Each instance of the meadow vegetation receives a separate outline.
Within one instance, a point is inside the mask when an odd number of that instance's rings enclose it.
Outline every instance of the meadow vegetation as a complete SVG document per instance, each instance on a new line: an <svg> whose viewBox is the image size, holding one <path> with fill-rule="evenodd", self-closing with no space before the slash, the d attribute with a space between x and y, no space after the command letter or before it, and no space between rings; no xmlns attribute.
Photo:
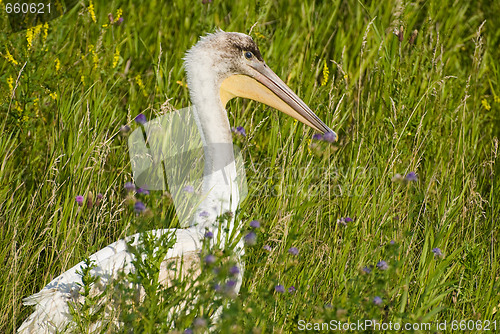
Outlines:
<svg viewBox="0 0 500 334"><path fill-rule="evenodd" d="M239 297L230 293L234 268L226 252L209 250L216 258L204 261L198 286L179 281L174 289L159 286L154 268L160 259L153 251L160 241L162 251L169 247L169 240L145 240L143 252L149 255L137 263L138 273L122 278L145 286L145 303L123 306L120 319L132 332L166 332L174 326L180 332L199 332L211 325L223 332L297 332L299 320L313 322L372 320L381 322L494 321L500 329L499 183L500 89L500 2L483 0L375 1L334 0L330 1L127 1L81 0L68 7L65 14L46 23L15 31L0 0L0 261L0 333L12 333L32 311L21 300L43 288L52 279L106 245L137 232L179 226L169 196L158 191L147 194L126 191L125 184L132 180L125 125L137 129L134 118L141 113L151 120L161 114L161 106L178 109L190 105L182 57L201 35L220 29L248 33L257 41L266 63L339 135L336 144L314 135L314 131L271 108L252 101L237 99L227 105L231 126L242 126L247 134L233 136L244 157L250 193L236 216L247 232L257 234L246 248L244 281ZM85 332L89 324L106 316L96 296L73 308L80 332ZM224 306L219 324L211 324L210 315L220 306ZM191 308L171 314L169 310L182 304L187 299ZM125 284L116 286L114 296L119 289L124 296L134 292ZM138 199L146 205L146 210L133 210ZM85 284L96 283L84 269ZM101 331L117 330L111 323ZM81 206L74 198L84 196ZM248 225L256 219L261 227Z"/></svg>

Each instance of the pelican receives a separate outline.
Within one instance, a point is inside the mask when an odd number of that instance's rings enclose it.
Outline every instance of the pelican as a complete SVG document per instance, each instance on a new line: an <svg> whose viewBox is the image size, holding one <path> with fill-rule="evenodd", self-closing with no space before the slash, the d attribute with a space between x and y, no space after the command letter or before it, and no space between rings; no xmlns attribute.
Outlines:
<svg viewBox="0 0 500 334"><path fill-rule="evenodd" d="M225 106L234 96L256 100L283 112L322 133L331 133L336 139L336 134L266 65L256 44L251 37L245 34L218 30L201 38L186 54L184 61L190 95L197 126L203 141L205 162L203 174L202 187L207 194L199 205L198 212L206 212L202 220L197 214L194 219L178 229L166 229L151 231L155 235L162 235L166 233L175 233L176 243L167 253L164 263L181 258L193 266L200 266L199 253L207 230L220 237L235 229L234 216L221 224L216 219L221 212L235 212L239 202L238 186L234 178L236 171L231 129ZM79 299L78 284L82 283L81 276L77 273L85 263L81 262L56 278L36 294L24 299L24 305L34 305L34 311L18 329L18 333L55 333L71 328L71 317L67 301ZM99 276L104 285L117 276L118 271L127 272L134 269L131 263L134 256L127 251L127 242L138 243L139 233L123 240L118 240L89 257L96 265L91 274ZM235 248L237 254L243 254L243 242L241 237ZM243 280L241 271L236 288L237 294ZM166 272L166 265L159 269ZM168 273L159 275L167 278ZM230 182L225 179L229 174ZM219 166L224 166L222 172ZM232 145L219 145L223 143Z"/></svg>

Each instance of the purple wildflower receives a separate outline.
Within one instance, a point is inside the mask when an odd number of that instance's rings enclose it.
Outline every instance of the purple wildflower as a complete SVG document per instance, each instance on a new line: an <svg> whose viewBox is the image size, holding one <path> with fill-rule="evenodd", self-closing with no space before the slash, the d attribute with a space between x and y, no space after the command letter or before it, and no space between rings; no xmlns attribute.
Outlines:
<svg viewBox="0 0 500 334"><path fill-rule="evenodd" d="M275 286L275 291L279 293L284 293L285 291L285 289L283 285L279 285Z"/></svg>
<svg viewBox="0 0 500 334"><path fill-rule="evenodd" d="M207 231L204 236L206 237L204 238L211 239L215 236L214 235L211 231Z"/></svg>
<svg viewBox="0 0 500 334"><path fill-rule="evenodd" d="M418 177L416 173L415 172L411 172L406 175L405 180L409 182L413 182L418 180Z"/></svg>
<svg viewBox="0 0 500 334"><path fill-rule="evenodd" d="M312 139L315 140L322 140L323 138L324 137L320 134L317 133L313 135Z"/></svg>
<svg viewBox="0 0 500 334"><path fill-rule="evenodd" d="M184 330L183 334L193 334L194 333L192 329L188 328L185 330Z"/></svg>
<svg viewBox="0 0 500 334"><path fill-rule="evenodd" d="M236 285L236 281L232 280L228 280L230 281L227 281L225 287L226 285L226 289L234 289Z"/></svg>
<svg viewBox="0 0 500 334"><path fill-rule="evenodd" d="M235 128L233 127L232 126L231 131L235 133L244 137L246 137L246 132L244 128L241 126L239 126Z"/></svg>
<svg viewBox="0 0 500 334"><path fill-rule="evenodd" d="M84 197L80 195L77 195L75 198L76 201L80 207L83 206Z"/></svg>
<svg viewBox="0 0 500 334"><path fill-rule="evenodd" d="M125 125L121 126L119 131L120 131L121 134L125 134L129 132L130 131L130 127L128 125Z"/></svg>
<svg viewBox="0 0 500 334"><path fill-rule="evenodd" d="M204 262L209 265L215 263L216 259L216 257L214 255L210 254L208 255L204 258Z"/></svg>
<svg viewBox="0 0 500 334"><path fill-rule="evenodd" d="M139 124L143 125L144 124L147 122L147 119L145 115L141 113L139 114L135 117L135 121Z"/></svg>
<svg viewBox="0 0 500 334"><path fill-rule="evenodd" d="M97 199L95 205L97 206L98 204L99 206L103 198L103 195L100 193L97 194Z"/></svg>
<svg viewBox="0 0 500 334"><path fill-rule="evenodd" d="M202 4L207 4L212 2L212 0L202 0Z"/></svg>
<svg viewBox="0 0 500 334"><path fill-rule="evenodd" d="M290 293L294 293L296 290L297 289L293 286L291 286L288 288L288 292Z"/></svg>
<svg viewBox="0 0 500 334"><path fill-rule="evenodd" d="M287 251L291 254L294 255L298 255L299 251L296 247L292 247Z"/></svg>
<svg viewBox="0 0 500 334"><path fill-rule="evenodd" d="M376 266L377 266L378 269L383 270L387 270L389 267L386 261L382 260L378 262Z"/></svg>
<svg viewBox="0 0 500 334"><path fill-rule="evenodd" d="M440 248L436 248L438 247L434 248L433 247L432 252L437 257L442 257L443 255L442 250L441 252Z"/></svg>
<svg viewBox="0 0 500 334"><path fill-rule="evenodd" d="M378 306L380 306L382 303L382 298L378 296L375 296L373 299L373 303Z"/></svg>
<svg viewBox="0 0 500 334"><path fill-rule="evenodd" d="M251 231L244 237L244 240L247 245L255 245L256 243L257 236L255 232Z"/></svg>
<svg viewBox="0 0 500 334"><path fill-rule="evenodd" d="M362 271L367 274L370 274L372 270L370 267L366 266L362 268Z"/></svg>
<svg viewBox="0 0 500 334"><path fill-rule="evenodd" d="M220 292L222 288L220 285L221 284L215 283L213 287L213 288L216 292Z"/></svg>
<svg viewBox="0 0 500 334"><path fill-rule="evenodd" d="M230 280L226 282L225 286L225 290L226 294L230 297L236 297L236 293L235 289L236 289L237 282L233 280Z"/></svg>
<svg viewBox="0 0 500 334"><path fill-rule="evenodd" d="M134 210L136 213L140 213L144 211L146 208L145 204L140 201L137 201L134 205Z"/></svg>
<svg viewBox="0 0 500 334"><path fill-rule="evenodd" d="M394 239L393 241L392 239L390 242L391 245L394 245L395 243Z"/></svg>
<svg viewBox="0 0 500 334"><path fill-rule="evenodd" d="M338 218L337 223L338 223L344 226L348 226L347 225L348 222L352 222L354 220L349 217L343 217L339 219Z"/></svg>
<svg viewBox="0 0 500 334"><path fill-rule="evenodd" d="M260 226L260 222L256 220L254 220L249 223L250 227L255 228L259 228Z"/></svg>
<svg viewBox="0 0 500 334"><path fill-rule="evenodd" d="M238 275L240 272L239 268L235 265L236 266L232 266L229 270L229 273L234 276Z"/></svg>
<svg viewBox="0 0 500 334"><path fill-rule="evenodd" d="M335 134L331 132L328 132L323 135L323 140L327 142L332 143L336 141L336 139L337 139Z"/></svg>
<svg viewBox="0 0 500 334"><path fill-rule="evenodd" d="M121 25L123 23L124 19L125 18L121 17L117 20L116 24L119 25Z"/></svg>
<svg viewBox="0 0 500 334"><path fill-rule="evenodd" d="M127 192L130 192L135 190L136 188L134 184L135 183L130 182L126 182L128 183L125 183L125 188Z"/></svg>
<svg viewBox="0 0 500 334"><path fill-rule="evenodd" d="M240 135L241 134L244 137L246 137L246 133L245 129L241 126L238 126L236 129Z"/></svg>
<svg viewBox="0 0 500 334"><path fill-rule="evenodd" d="M203 211L199 213L200 218L201 217L205 217L203 218L209 217L209 213L207 211Z"/></svg>
<svg viewBox="0 0 500 334"><path fill-rule="evenodd" d="M269 252L273 250L272 249L269 245L265 245L264 244L263 249Z"/></svg>
<svg viewBox="0 0 500 334"><path fill-rule="evenodd" d="M139 188L137 189L137 193L147 195L149 195L149 191L147 189Z"/></svg>
<svg viewBox="0 0 500 334"><path fill-rule="evenodd" d="M188 193L194 193L194 187L190 185L188 185L184 187L183 190L184 191Z"/></svg>

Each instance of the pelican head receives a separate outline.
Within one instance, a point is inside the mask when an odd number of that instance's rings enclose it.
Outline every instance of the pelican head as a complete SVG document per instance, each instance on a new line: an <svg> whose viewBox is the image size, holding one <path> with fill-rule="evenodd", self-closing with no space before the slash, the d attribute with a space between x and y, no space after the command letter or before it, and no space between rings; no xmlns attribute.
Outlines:
<svg viewBox="0 0 500 334"><path fill-rule="evenodd" d="M193 103L205 104L209 96L203 94L203 91L218 95L221 109L224 110L226 103L234 97L248 98L268 105L283 112L322 133L332 132L336 139L336 134L326 125L320 119L266 64L254 40L250 36L240 33L219 31L215 33L202 37L200 41L187 52L185 59L185 65Z"/></svg>

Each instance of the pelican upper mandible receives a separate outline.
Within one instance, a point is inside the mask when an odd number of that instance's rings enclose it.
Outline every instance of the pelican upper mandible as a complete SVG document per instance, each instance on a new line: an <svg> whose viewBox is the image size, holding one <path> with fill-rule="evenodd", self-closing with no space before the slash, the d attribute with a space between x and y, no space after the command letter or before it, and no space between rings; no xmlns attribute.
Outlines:
<svg viewBox="0 0 500 334"><path fill-rule="evenodd" d="M181 222L182 229L161 229L150 232L156 235L175 232L176 244L167 253L164 263L181 257L191 266L200 266L199 253L207 230L215 235L233 232L236 227L233 217L222 223L215 218L222 212L235 212L239 202L238 186L235 178L237 173L232 145L220 145L221 143L232 144L231 128L225 107L227 102L234 97L248 98L266 104L287 114L322 133L330 132L336 137L335 133L317 117L313 111L266 65L256 44L250 36L240 33L218 31L203 37L187 52L184 60L188 85L196 123L203 141L205 161L202 190L207 194L196 210L205 213L202 220L198 214L195 219L187 222ZM71 328L71 316L67 301L83 298L78 293L81 276L77 273L85 263L81 262L56 278L39 292L25 299L23 304L35 306L35 310L18 329L18 333L55 333ZM137 245L139 238L139 233L124 240L118 240L89 257L96 265L91 273L101 277L101 282L105 285L121 271L127 272L133 269L132 263L133 255L127 251L127 241ZM236 254L243 254L243 242L241 238L235 247ZM167 266L160 267L160 277L168 277ZM235 293L239 291L242 279L241 271ZM224 239L224 235L219 235L219 239ZM226 182L229 175L230 182Z"/></svg>

